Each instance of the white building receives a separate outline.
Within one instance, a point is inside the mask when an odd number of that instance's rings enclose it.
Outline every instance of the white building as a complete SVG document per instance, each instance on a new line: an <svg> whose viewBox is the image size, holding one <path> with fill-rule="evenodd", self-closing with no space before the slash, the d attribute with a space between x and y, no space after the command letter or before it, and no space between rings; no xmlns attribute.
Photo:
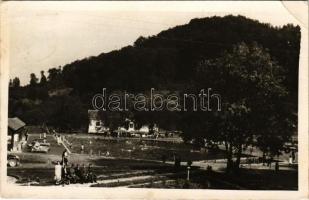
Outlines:
<svg viewBox="0 0 309 200"><path fill-rule="evenodd" d="M109 131L109 128L105 127L103 122L100 118L98 112L98 110L88 110L88 116L89 120L88 133L104 133Z"/></svg>

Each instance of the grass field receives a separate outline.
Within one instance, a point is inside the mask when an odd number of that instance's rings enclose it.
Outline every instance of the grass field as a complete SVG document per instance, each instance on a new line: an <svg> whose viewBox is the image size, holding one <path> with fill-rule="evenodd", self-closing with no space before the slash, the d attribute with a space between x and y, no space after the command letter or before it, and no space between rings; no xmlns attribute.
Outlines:
<svg viewBox="0 0 309 200"><path fill-rule="evenodd" d="M224 157L224 152L220 150L216 150L209 152L205 152L195 151L193 146L189 144L182 143L170 142L151 140L141 140L119 139L102 139L100 138L94 139L90 137L88 138L80 138L72 136L66 136L67 140L72 144L72 153L81 153L81 145L84 145L84 152L82 153L88 154L92 149L92 153L96 155L101 154L106 154L108 151L111 157L122 157L139 159L156 160L162 160L163 155L167 161L174 161L174 155L180 156L182 161L195 160L218 159Z"/></svg>

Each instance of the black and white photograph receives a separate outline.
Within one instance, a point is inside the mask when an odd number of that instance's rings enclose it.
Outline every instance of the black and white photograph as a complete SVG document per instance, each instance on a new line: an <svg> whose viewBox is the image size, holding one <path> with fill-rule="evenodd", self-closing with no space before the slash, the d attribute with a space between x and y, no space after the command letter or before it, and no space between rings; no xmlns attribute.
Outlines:
<svg viewBox="0 0 309 200"><path fill-rule="evenodd" d="M237 197L225 195L225 191L243 195L238 198L260 198L252 194L256 192L267 199L308 199L308 12L308 1L246 1L142 2L138 1L90 2L7 1L1 3L1 165L1 193L4 197L61 198L111 198L150 199L167 197L172 199L199 198L214 197L231 199ZM104 196L104 191L113 193L111 197Z"/></svg>

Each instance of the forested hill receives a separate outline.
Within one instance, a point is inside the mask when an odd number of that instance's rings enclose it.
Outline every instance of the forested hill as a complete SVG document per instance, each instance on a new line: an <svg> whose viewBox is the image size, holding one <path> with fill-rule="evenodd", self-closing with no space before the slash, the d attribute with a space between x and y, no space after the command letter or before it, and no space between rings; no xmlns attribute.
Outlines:
<svg viewBox="0 0 309 200"><path fill-rule="evenodd" d="M225 17L215 17L191 20L189 24L175 27L148 38L141 37L137 39L133 46L128 46L116 51L74 62L63 67L63 78L66 85L73 88L82 93L96 91L102 89L102 87L113 88L123 90L143 90L152 87L172 87L168 84L179 83L186 83L193 78L194 71L199 61L216 57L224 51L228 50L234 44L242 42L249 43L256 42L260 44L265 48L269 49L273 59L277 60L282 67L286 69L289 76L286 84L295 91L297 91L297 80L300 38L300 28L289 25L279 28L272 27L267 24L262 24L257 21L240 16L227 16Z"/></svg>
<svg viewBox="0 0 309 200"><path fill-rule="evenodd" d="M289 24L282 27L275 27L241 16L232 16L218 17L214 16L200 19L192 19L188 24L177 26L161 32L155 36L147 37L139 37L132 46L127 46L122 49L75 61L60 68L49 69L46 83L42 84L34 76L32 83L22 88L10 88L10 115L24 115L28 118L36 113L43 115L38 105L43 105L48 102L54 97L47 96L47 91L63 88L74 88L69 96L73 96L72 101L83 103L82 109L87 109L93 94L102 91L102 87L111 90L124 90L134 92L148 90L152 88L175 90L182 88L195 80L197 66L202 60L216 58L231 49L233 45L243 42L247 44L257 43L269 52L271 56L284 70L284 84L288 89L291 102L297 104L298 66L300 43L300 27ZM23 105L20 99L37 102L27 107L17 109L17 105ZM42 120L37 121L30 119L31 123L41 123ZM49 106L54 105L51 101Z"/></svg>

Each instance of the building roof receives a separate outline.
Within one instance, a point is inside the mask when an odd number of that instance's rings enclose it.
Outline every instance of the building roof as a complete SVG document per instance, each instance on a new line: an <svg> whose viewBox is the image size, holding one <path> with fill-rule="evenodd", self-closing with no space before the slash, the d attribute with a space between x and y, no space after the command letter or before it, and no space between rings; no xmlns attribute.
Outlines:
<svg viewBox="0 0 309 200"><path fill-rule="evenodd" d="M99 115L98 110L88 110L88 115L89 119L95 120L99 120L100 119Z"/></svg>
<svg viewBox="0 0 309 200"><path fill-rule="evenodd" d="M13 130L16 131L25 126L26 124L21 120L17 117L13 117L15 118L8 118L8 127Z"/></svg>

